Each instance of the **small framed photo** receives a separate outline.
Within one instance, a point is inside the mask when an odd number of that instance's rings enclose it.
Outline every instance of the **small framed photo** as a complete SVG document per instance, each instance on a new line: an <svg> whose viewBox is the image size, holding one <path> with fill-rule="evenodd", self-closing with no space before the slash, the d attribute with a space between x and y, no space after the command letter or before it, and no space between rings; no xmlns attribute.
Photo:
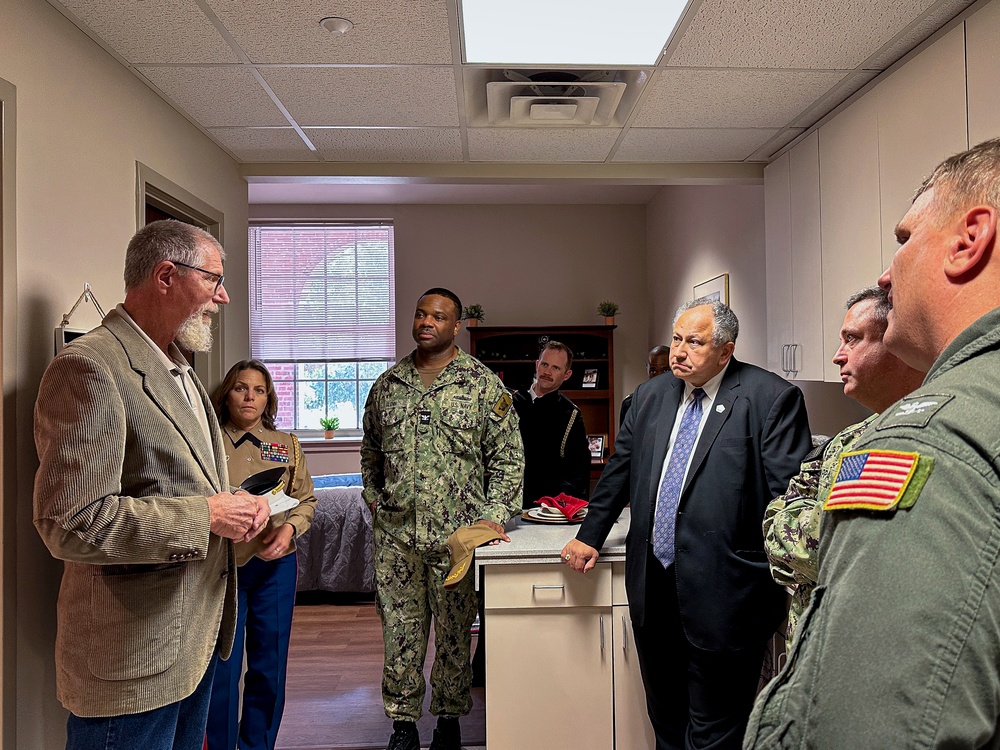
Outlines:
<svg viewBox="0 0 1000 750"><path fill-rule="evenodd" d="M601 434L596 435L588 435L587 437L588 445L592 461L603 461L604 450L607 439L607 435Z"/></svg>
<svg viewBox="0 0 1000 750"><path fill-rule="evenodd" d="M597 388L598 382L598 371L595 367L594 369L586 369L583 374L582 381L582 388Z"/></svg>
<svg viewBox="0 0 1000 750"><path fill-rule="evenodd" d="M720 301L727 305L729 304L729 273L725 273L694 286L693 289L693 299L707 298L714 301Z"/></svg>

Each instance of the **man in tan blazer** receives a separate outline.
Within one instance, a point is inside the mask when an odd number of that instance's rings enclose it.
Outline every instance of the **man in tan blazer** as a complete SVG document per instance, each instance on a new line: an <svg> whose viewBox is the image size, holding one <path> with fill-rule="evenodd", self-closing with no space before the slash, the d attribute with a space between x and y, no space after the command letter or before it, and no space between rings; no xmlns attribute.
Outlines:
<svg viewBox="0 0 1000 750"><path fill-rule="evenodd" d="M175 221L157 221L139 230L128 246L125 264L126 299L95 330L72 343L55 358L43 376L35 409L35 440L40 462L34 489L34 524L53 556L66 561L57 608L56 666L58 698L69 711L67 748L142 748L146 750L198 750L202 745L216 655L227 658L234 638L236 582L232 540L249 540L266 525L267 501L244 493L230 494L221 434L207 394L179 350L207 351L211 345L210 316L230 300L223 285L223 250L216 240L198 228Z"/></svg>

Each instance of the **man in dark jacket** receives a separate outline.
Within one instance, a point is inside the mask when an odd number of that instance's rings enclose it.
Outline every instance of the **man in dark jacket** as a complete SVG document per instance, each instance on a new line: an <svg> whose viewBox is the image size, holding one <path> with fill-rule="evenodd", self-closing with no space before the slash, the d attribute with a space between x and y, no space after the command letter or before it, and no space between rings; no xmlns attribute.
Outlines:
<svg viewBox="0 0 1000 750"><path fill-rule="evenodd" d="M560 386L572 375L572 352L566 345L556 341L549 341L542 350L536 364L536 379L530 388L518 391L514 397L514 406L519 416L525 461L523 508L535 507L539 498L562 493L584 499L589 493L590 456L582 414L577 406L559 391Z"/></svg>

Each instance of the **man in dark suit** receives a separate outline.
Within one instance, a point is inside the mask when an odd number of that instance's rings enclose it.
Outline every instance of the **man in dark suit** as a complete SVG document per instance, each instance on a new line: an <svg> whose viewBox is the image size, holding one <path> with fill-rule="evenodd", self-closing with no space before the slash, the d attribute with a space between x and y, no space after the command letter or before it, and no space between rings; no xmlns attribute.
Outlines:
<svg viewBox="0 0 1000 750"><path fill-rule="evenodd" d="M702 298L679 308L674 321L670 361L672 373L640 384L612 454L591 500L589 513L578 534L562 551L564 561L582 573L595 565L602 544L625 505L631 501L631 525L626 544L626 586L637 651L658 750L739 748L755 694L767 638L781 620L785 594L770 578L761 529L765 506L783 492L811 445L802 392L776 375L732 358L739 325L729 306Z"/></svg>

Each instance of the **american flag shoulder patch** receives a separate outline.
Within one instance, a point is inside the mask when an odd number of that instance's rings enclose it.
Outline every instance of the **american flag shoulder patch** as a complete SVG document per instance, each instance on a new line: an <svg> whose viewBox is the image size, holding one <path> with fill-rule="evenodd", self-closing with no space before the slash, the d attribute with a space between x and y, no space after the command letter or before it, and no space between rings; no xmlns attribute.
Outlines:
<svg viewBox="0 0 1000 750"><path fill-rule="evenodd" d="M884 511L910 507L923 487L933 465L932 460L917 453L888 450L849 451L840 456L836 477L823 506L825 511L848 510L863 510Z"/></svg>

